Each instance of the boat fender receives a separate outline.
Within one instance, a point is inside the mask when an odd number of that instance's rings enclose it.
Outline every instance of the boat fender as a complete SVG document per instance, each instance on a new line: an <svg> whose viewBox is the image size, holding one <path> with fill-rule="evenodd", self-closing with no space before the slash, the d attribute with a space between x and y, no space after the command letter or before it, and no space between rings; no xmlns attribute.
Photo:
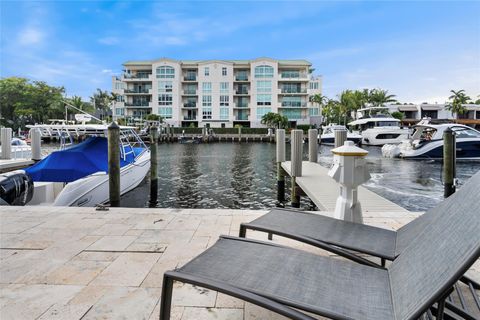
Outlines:
<svg viewBox="0 0 480 320"><path fill-rule="evenodd" d="M32 199L34 190L33 181L31 177L22 170L18 170L14 171L0 174L0 197L2 200L0 204L5 204L9 205L22 206L28 203Z"/></svg>

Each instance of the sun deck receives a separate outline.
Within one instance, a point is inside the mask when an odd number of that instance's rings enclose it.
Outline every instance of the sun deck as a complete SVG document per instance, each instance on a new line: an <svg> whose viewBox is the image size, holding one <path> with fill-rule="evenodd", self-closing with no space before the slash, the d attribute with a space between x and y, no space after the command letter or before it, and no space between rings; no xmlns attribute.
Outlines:
<svg viewBox="0 0 480 320"><path fill-rule="evenodd" d="M238 235L239 223L253 220L267 211L241 210L113 208L108 211L97 211L93 208L40 207L3 207L0 212L1 231L0 270L0 318L5 319L90 319L97 318L158 319L160 298L163 273L185 263L214 243L221 234ZM174 306L173 319L211 319L216 317L220 319L284 319L272 313L248 303L202 288L177 284L174 291ZM407 212L365 212L365 223L394 230L419 215ZM276 237L274 241L319 253L326 254L316 249ZM480 280L480 264L476 263L469 274L474 279ZM249 232L249 236L266 240L266 234Z"/></svg>

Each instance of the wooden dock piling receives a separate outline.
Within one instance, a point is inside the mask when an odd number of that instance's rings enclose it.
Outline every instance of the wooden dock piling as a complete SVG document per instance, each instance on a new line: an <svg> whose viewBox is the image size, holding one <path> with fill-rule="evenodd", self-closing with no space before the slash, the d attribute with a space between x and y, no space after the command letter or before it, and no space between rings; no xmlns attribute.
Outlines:
<svg viewBox="0 0 480 320"><path fill-rule="evenodd" d="M310 129L308 130L309 150L309 161L312 162L317 162L318 160L318 130L316 129Z"/></svg>
<svg viewBox="0 0 480 320"><path fill-rule="evenodd" d="M296 184L296 178L302 176L302 167L303 145L303 130L292 130L291 133L291 187L291 203L292 207L296 208L300 208L300 194Z"/></svg>
<svg viewBox="0 0 480 320"><path fill-rule="evenodd" d="M120 129L116 122L112 122L108 128L108 162L109 184L109 201L111 207L120 207Z"/></svg>
<svg viewBox="0 0 480 320"><path fill-rule="evenodd" d="M278 129L276 133L276 151L277 173L277 200L279 204L283 204L285 200L285 174L283 169L280 164L285 161L285 129Z"/></svg>
<svg viewBox="0 0 480 320"><path fill-rule="evenodd" d="M455 192L456 186L455 188L456 162L456 142L455 135L451 128L447 128L444 132L443 137L444 144L443 153L443 169L444 191L444 197L446 198Z"/></svg>
<svg viewBox="0 0 480 320"><path fill-rule="evenodd" d="M337 129L339 130L334 130L334 138L335 148L337 148L343 146L345 141L347 140L347 130L343 129Z"/></svg>
<svg viewBox="0 0 480 320"><path fill-rule="evenodd" d="M158 136L158 129L155 125L150 128L150 166L150 194L149 207L156 207L158 200L158 162L157 158Z"/></svg>

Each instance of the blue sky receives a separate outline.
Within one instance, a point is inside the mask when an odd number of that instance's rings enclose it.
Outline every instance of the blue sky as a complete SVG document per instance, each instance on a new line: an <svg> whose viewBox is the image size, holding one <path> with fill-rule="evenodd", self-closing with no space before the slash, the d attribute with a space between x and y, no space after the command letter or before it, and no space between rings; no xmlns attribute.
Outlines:
<svg viewBox="0 0 480 320"><path fill-rule="evenodd" d="M324 94L332 98L344 89L383 88L394 94L403 102L444 102L452 89L465 89L470 96L477 97L480 91L480 1L461 2L429 1L418 2L368 1L318 1L296 2L276 1L211 2L199 1L153 2L140 1L126 2L63 1L53 2L46 1L26 2L1 0L1 14L0 77L20 76L65 86L68 95L79 95L86 98L98 88L111 90L111 75L120 73L124 61L167 57L179 59L249 59L264 56L281 59L309 59L313 64L316 73L323 76Z"/></svg>

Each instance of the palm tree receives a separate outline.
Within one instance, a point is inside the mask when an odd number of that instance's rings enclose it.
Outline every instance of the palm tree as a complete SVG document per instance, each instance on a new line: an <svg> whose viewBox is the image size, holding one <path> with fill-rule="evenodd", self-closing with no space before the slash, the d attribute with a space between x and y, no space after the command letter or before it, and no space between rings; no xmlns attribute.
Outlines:
<svg viewBox="0 0 480 320"><path fill-rule="evenodd" d="M288 118L284 116L277 113L270 112L268 113L267 113L262 116L261 123L269 127L270 128L284 128L288 126Z"/></svg>
<svg viewBox="0 0 480 320"><path fill-rule="evenodd" d="M462 104L466 104L471 98L465 94L465 90L461 89L463 90L454 91L456 90L451 90L449 91L453 94L449 97L449 100L453 100L446 105L446 109L452 112L452 115L454 112L457 116L466 113L467 109Z"/></svg>
<svg viewBox="0 0 480 320"><path fill-rule="evenodd" d="M377 89L371 89L369 93L368 99L371 104L376 107L380 107L387 103L392 103L397 101L398 100L394 99L395 95L390 94L389 95L387 90Z"/></svg>

